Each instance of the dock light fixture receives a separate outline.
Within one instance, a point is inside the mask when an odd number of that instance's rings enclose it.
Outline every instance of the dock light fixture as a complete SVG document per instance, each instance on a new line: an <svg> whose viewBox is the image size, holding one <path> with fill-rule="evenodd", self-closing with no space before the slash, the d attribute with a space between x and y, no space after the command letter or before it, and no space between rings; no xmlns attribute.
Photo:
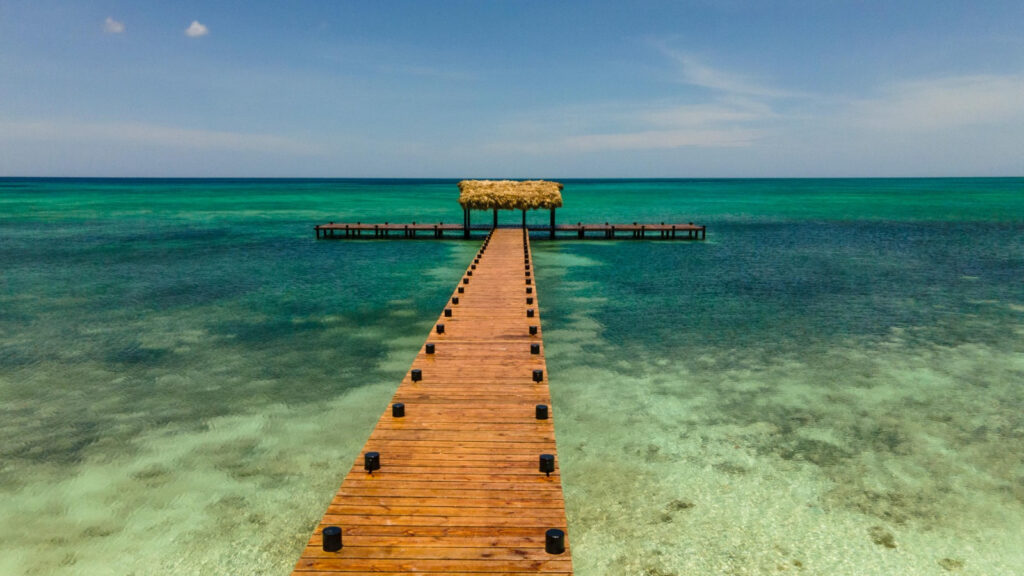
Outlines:
<svg viewBox="0 0 1024 576"><path fill-rule="evenodd" d="M452 317L452 309L450 308L445 308L444 311L444 316L447 317Z"/></svg>
<svg viewBox="0 0 1024 576"><path fill-rule="evenodd" d="M468 277L464 277L463 279L463 283L464 285L468 285L469 281L469 279Z"/></svg>
<svg viewBox="0 0 1024 576"><path fill-rule="evenodd" d="M525 268L526 270L530 270L531 265L527 263L526 265L525 263Z"/></svg>
<svg viewBox="0 0 1024 576"><path fill-rule="evenodd" d="M532 294L533 292L533 288L531 287L527 287L526 290L526 294Z"/></svg>
<svg viewBox="0 0 1024 576"><path fill-rule="evenodd" d="M421 381L422 379L422 373L421 369L415 369L411 370L411 380L414 382Z"/></svg>
<svg viewBox="0 0 1024 576"><path fill-rule="evenodd" d="M340 527L336 526L327 526L322 531L322 550L329 552L335 552L343 548L342 539L342 532Z"/></svg>
<svg viewBox="0 0 1024 576"><path fill-rule="evenodd" d="M529 277L531 276L531 272L529 270L525 271L525 277Z"/></svg>
<svg viewBox="0 0 1024 576"><path fill-rule="evenodd" d="M530 346L530 351L532 355L538 355L540 352L540 344L538 343L531 343Z"/></svg>
<svg viewBox="0 0 1024 576"><path fill-rule="evenodd" d="M436 333L439 334L444 334L445 332L445 325L440 323L436 325Z"/></svg>
<svg viewBox="0 0 1024 576"><path fill-rule="evenodd" d="M435 344L433 343L427 343L425 346L425 353L429 355L434 354L435 352Z"/></svg>
<svg viewBox="0 0 1024 576"><path fill-rule="evenodd" d="M526 316L530 318L534 317L535 313L535 311L533 308L529 308L526 312Z"/></svg>
<svg viewBox="0 0 1024 576"><path fill-rule="evenodd" d="M539 471L545 473L548 477L554 471L554 467L555 459L553 455L549 454L541 454L539 460Z"/></svg>
<svg viewBox="0 0 1024 576"><path fill-rule="evenodd" d="M392 406L392 416L396 418L401 418L405 416L405 408L404 403L394 403Z"/></svg>
<svg viewBox="0 0 1024 576"><path fill-rule="evenodd" d="M367 452L364 456L364 469L371 474L375 471L381 468L379 452Z"/></svg>
<svg viewBox="0 0 1024 576"><path fill-rule="evenodd" d="M473 275L473 271L471 270L470 270L466 272L467 277L468 276L472 276Z"/></svg>
<svg viewBox="0 0 1024 576"><path fill-rule="evenodd" d="M474 263L475 264L471 264L471 270L475 270L476 268L476 264Z"/></svg>
<svg viewBox="0 0 1024 576"><path fill-rule="evenodd" d="M534 298L532 297L527 297L526 300L526 304L528 305L532 305L534 300Z"/></svg>
<svg viewBox="0 0 1024 576"><path fill-rule="evenodd" d="M526 278L526 283L527 285L531 285L532 284L532 280L530 278Z"/></svg>
<svg viewBox="0 0 1024 576"><path fill-rule="evenodd" d="M543 379L543 370L539 369L535 369L532 371L532 375L533 381L538 383L542 381Z"/></svg>
<svg viewBox="0 0 1024 576"><path fill-rule="evenodd" d="M458 291L459 294L463 294L465 290L464 291L464 287L460 286L457 291Z"/></svg>
<svg viewBox="0 0 1024 576"><path fill-rule="evenodd" d="M545 538L545 551L549 554L561 554L565 552L565 535L563 531L558 529L550 529L546 531Z"/></svg>
<svg viewBox="0 0 1024 576"><path fill-rule="evenodd" d="M534 325L530 325L532 326L529 326L529 334L532 335L536 335L538 332L538 326Z"/></svg>
<svg viewBox="0 0 1024 576"><path fill-rule="evenodd" d="M459 303L459 297L455 296L457 297L452 297L452 304L454 305L458 305Z"/></svg>
<svg viewBox="0 0 1024 576"><path fill-rule="evenodd" d="M547 405L543 404L537 404L535 410L535 418L538 420L547 420L549 416L549 409Z"/></svg>

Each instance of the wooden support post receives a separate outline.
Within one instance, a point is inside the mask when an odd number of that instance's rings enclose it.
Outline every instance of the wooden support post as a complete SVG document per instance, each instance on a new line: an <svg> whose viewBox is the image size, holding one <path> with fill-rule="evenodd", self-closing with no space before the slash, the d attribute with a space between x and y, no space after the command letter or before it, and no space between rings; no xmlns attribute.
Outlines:
<svg viewBox="0 0 1024 576"><path fill-rule="evenodd" d="M522 210L522 227L525 231L526 228L526 209Z"/></svg>
<svg viewBox="0 0 1024 576"><path fill-rule="evenodd" d="M493 224L492 229L496 229L498 225L498 209L494 207L493 212Z"/></svg>
<svg viewBox="0 0 1024 576"><path fill-rule="evenodd" d="M464 231L464 239L470 239L471 219L471 211L469 208L465 208Z"/></svg>
<svg viewBox="0 0 1024 576"><path fill-rule="evenodd" d="M550 208L550 239L555 239L555 227L556 223L555 212L555 208Z"/></svg>

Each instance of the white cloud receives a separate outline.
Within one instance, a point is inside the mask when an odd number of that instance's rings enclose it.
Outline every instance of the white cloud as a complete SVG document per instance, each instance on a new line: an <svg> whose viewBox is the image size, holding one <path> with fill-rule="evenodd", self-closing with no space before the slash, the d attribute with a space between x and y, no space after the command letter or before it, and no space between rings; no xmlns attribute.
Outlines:
<svg viewBox="0 0 1024 576"><path fill-rule="evenodd" d="M723 94L736 96L770 98L790 98L804 96L797 92L775 88L745 76L710 66L691 54L675 50L660 42L653 42L654 46L667 57L674 62L677 69L673 72L682 83L706 89Z"/></svg>
<svg viewBox="0 0 1024 576"><path fill-rule="evenodd" d="M321 153L316 147L301 141L277 135L228 132L174 127L142 123L96 123L45 121L0 123L0 141L61 143L66 142L89 145L120 143L141 146L151 146L197 150L222 150L297 155L313 155Z"/></svg>
<svg viewBox="0 0 1024 576"><path fill-rule="evenodd" d="M722 129L696 129L656 130L603 134L580 135L567 138L558 144L557 148L562 150L569 149L576 151L667 149L687 147L715 148L722 147L741 147L750 146L760 135L757 130L734 128Z"/></svg>
<svg viewBox="0 0 1024 576"><path fill-rule="evenodd" d="M116 20L111 17L107 17L105 21L104 28L104 32L111 34L120 34L125 31L125 27L124 23Z"/></svg>
<svg viewBox="0 0 1024 576"><path fill-rule="evenodd" d="M921 132L938 131L971 126L998 126L1009 122L1024 120L1024 76L1012 75L970 75L900 82L882 89L878 97L853 101L843 115L847 122L858 127L885 132Z"/></svg>
<svg viewBox="0 0 1024 576"><path fill-rule="evenodd" d="M705 104L676 104L669 102L636 102L566 107L540 112L535 111L501 127L498 132L501 136L488 148L496 153L513 153L533 155L556 155L619 150L667 150L685 148L728 148L753 146L764 134L763 123L777 117L770 109L757 103L724 100Z"/></svg>
<svg viewBox="0 0 1024 576"><path fill-rule="evenodd" d="M809 98L804 94L778 89L731 72L707 66L691 55L673 50L662 43L655 42L655 47L670 61L672 80L705 90L701 91L682 91L677 96L656 100L567 107L543 112L531 111L529 115L503 127L505 139L495 144L496 149L527 154L557 154L623 150L671 150L685 148L726 148L751 147L770 134L769 126L787 118L774 109L783 100Z"/></svg>
<svg viewBox="0 0 1024 576"><path fill-rule="evenodd" d="M208 28L204 25L197 21L193 21L190 25L185 31L185 35L191 37L199 37L207 35L209 32Z"/></svg>

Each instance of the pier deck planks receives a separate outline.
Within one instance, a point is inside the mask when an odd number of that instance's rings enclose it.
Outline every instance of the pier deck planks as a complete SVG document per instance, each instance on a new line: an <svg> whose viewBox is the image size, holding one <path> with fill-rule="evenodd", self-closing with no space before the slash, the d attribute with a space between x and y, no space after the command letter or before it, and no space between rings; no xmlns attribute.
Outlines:
<svg viewBox="0 0 1024 576"><path fill-rule="evenodd" d="M457 289L445 306L453 315L437 318L446 330L440 335L433 326L427 342L435 344L435 354L426 354L424 344L391 401L405 403L405 418L394 418L389 405L316 528L295 567L294 576L322 576L347 573L400 574L572 574L571 551L566 537L566 552L556 555L545 553L545 531L550 528L567 529L551 408L548 420L535 419L535 405L550 403L539 307L528 241L520 229L494 229L483 251L460 280ZM344 547L335 553L322 550L321 530L327 526L341 526ZM363 468L363 453L380 452L381 469L370 475ZM555 471L549 477L538 471L540 453L556 455ZM533 382L533 370L544 370L542 382ZM413 382L410 370L422 370L422 380ZM540 354L531 354L530 344L540 344ZM529 326L537 326L537 334L530 335Z"/></svg>
<svg viewBox="0 0 1024 576"><path fill-rule="evenodd" d="M530 226L531 231L548 233L552 240L565 237L578 239L591 238L620 238L628 235L634 238L647 238L678 239L701 240L706 239L706 226L689 223L580 223L574 224L564 224L552 226ZM359 238L406 238L425 237L428 232L433 238L451 238L460 237L469 238L471 232L490 231L492 226L471 226L468 231L463 225L438 223L434 224L414 223L339 223L331 222L314 226L316 237L328 239Z"/></svg>

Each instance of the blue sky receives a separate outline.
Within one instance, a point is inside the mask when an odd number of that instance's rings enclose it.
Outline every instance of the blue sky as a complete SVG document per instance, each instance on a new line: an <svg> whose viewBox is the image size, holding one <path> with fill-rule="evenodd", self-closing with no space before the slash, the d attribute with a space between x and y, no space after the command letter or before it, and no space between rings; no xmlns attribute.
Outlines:
<svg viewBox="0 0 1024 576"><path fill-rule="evenodd" d="M65 2L0 0L0 175L87 176L454 177L731 177L1024 175L1024 2L777 1L573 2L534 1L386 2L309 1L297 2Z"/></svg>

